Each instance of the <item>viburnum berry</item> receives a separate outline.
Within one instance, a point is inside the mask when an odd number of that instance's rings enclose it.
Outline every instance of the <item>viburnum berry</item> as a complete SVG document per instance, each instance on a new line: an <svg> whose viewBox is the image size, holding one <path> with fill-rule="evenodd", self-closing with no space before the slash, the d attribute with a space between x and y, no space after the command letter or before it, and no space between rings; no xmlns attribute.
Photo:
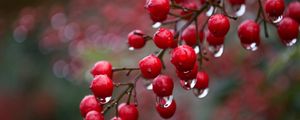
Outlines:
<svg viewBox="0 0 300 120"><path fill-rule="evenodd" d="M294 20L288 17L285 17L278 25L277 31L280 38L281 38L282 42L286 44L291 42L294 39L298 37L299 31L299 24Z"/></svg>
<svg viewBox="0 0 300 120"><path fill-rule="evenodd" d="M267 14L271 17L277 17L282 15L284 11L285 7L284 2L284 0L267 0L265 3L265 10Z"/></svg>
<svg viewBox="0 0 300 120"><path fill-rule="evenodd" d="M191 80L195 78L196 78L196 77L198 70L198 66L197 62L196 62L192 70L188 71L182 71L176 70L177 76L182 80Z"/></svg>
<svg viewBox="0 0 300 120"><path fill-rule="evenodd" d="M226 35L230 28L230 23L228 18L222 14L215 14L211 16L208 21L208 28L209 30L214 36L219 37L224 37Z"/></svg>
<svg viewBox="0 0 300 120"><path fill-rule="evenodd" d="M131 104L129 104L123 103L118 106L118 111L119 117L123 120L138 120L138 118L139 114L137 109L135 105Z"/></svg>
<svg viewBox="0 0 300 120"><path fill-rule="evenodd" d="M152 81L153 89L154 93L158 96L160 97L164 97L172 95L173 90L174 86L174 84L172 78L168 77L170 76L164 75L160 75L158 76Z"/></svg>
<svg viewBox="0 0 300 120"><path fill-rule="evenodd" d="M193 11L192 10L196 10L198 6L197 5L195 2L189 1L190 2L185 2L181 5L185 8L188 8L183 10L182 10L180 14L182 15L180 16L185 16L184 19L191 19ZM190 8L191 10L189 10Z"/></svg>
<svg viewBox="0 0 300 120"><path fill-rule="evenodd" d="M240 5L245 4L245 0L228 0L228 2L232 5Z"/></svg>
<svg viewBox="0 0 300 120"><path fill-rule="evenodd" d="M155 22L160 22L164 21L167 17L168 14L170 10L170 4L169 0L147 0L146 3L145 7L150 15L152 20Z"/></svg>
<svg viewBox="0 0 300 120"><path fill-rule="evenodd" d="M172 100L172 104L171 102L170 106L166 107L166 108L161 106L161 105L157 103L156 105L156 109L159 114L162 118L167 119L172 117L176 111L176 104L175 100Z"/></svg>
<svg viewBox="0 0 300 120"><path fill-rule="evenodd" d="M299 23L300 23L300 2L298 1L293 1L295 2L291 2L288 6L286 11L286 15L291 18L295 20Z"/></svg>
<svg viewBox="0 0 300 120"><path fill-rule="evenodd" d="M142 35L145 34L140 30L135 30L131 32L128 34L128 42L129 46L134 48L137 49L142 48L145 44L146 41L145 40Z"/></svg>
<svg viewBox="0 0 300 120"><path fill-rule="evenodd" d="M174 42L174 38L172 33L169 29L163 28L159 28L156 32L153 37L154 42L157 47L162 49L166 49L172 46L173 42Z"/></svg>
<svg viewBox="0 0 300 120"><path fill-rule="evenodd" d="M238 35L242 44L249 44L256 43L254 44L259 45L260 41L260 27L257 23L252 20L246 20L240 24L238 28Z"/></svg>
<svg viewBox="0 0 300 120"><path fill-rule="evenodd" d="M139 67L144 78L148 78L149 79L154 78L160 74L162 68L162 64L159 58L152 54L149 55L145 57L141 60L139 62Z"/></svg>
<svg viewBox="0 0 300 120"><path fill-rule="evenodd" d="M181 38L185 41L186 44L192 47L195 45L196 45L197 41L196 33L196 29L194 25L192 25L188 27L182 32L182 34ZM203 42L204 33L203 31L199 31L198 33L200 42Z"/></svg>
<svg viewBox="0 0 300 120"><path fill-rule="evenodd" d="M197 74L195 87L193 88L200 89L204 89L208 88L209 80L209 78L208 74L204 71L199 71Z"/></svg>
<svg viewBox="0 0 300 120"><path fill-rule="evenodd" d="M88 112L85 118L85 120L104 120L104 117L100 112L96 111L92 111Z"/></svg>
<svg viewBox="0 0 300 120"><path fill-rule="evenodd" d="M110 77L111 79L112 77L112 66L110 62L106 61L98 61L93 67L91 71L90 72L94 77L98 75L106 75Z"/></svg>
<svg viewBox="0 0 300 120"><path fill-rule="evenodd" d="M113 83L111 79L106 75L99 75L95 77L91 83L90 88L91 90L95 96L101 98L99 99L103 99L107 97L111 97L112 95L113 90L114 86L113 88Z"/></svg>
<svg viewBox="0 0 300 120"><path fill-rule="evenodd" d="M100 112L102 111L102 107L97 100L97 98L93 95L88 95L86 96L81 100L79 108L80 108L80 112L82 117L85 117L88 112L92 111L96 111Z"/></svg>
<svg viewBox="0 0 300 120"><path fill-rule="evenodd" d="M217 46L225 44L224 43L224 39L226 38L222 37L217 37L215 36L210 32L207 33L207 38L206 39L209 45L212 46Z"/></svg>
<svg viewBox="0 0 300 120"><path fill-rule="evenodd" d="M192 70L196 61L196 59L197 57L195 52L193 48L187 45L183 45L176 47L171 53L171 63L175 66L177 70L182 71L187 71Z"/></svg>

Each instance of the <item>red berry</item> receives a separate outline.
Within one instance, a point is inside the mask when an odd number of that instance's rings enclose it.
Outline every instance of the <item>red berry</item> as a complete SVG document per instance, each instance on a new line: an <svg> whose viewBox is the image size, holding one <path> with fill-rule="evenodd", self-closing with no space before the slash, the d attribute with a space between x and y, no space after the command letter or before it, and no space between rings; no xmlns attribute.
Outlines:
<svg viewBox="0 0 300 120"><path fill-rule="evenodd" d="M230 23L227 17L221 14L216 14L212 16L211 16L208 21L208 28L209 30L214 36L219 37L224 37L226 35L230 28Z"/></svg>
<svg viewBox="0 0 300 120"><path fill-rule="evenodd" d="M135 30L133 31L128 34L128 42L129 46L134 48L137 49L142 48L145 44L145 40L142 35L145 34L140 30ZM141 35L134 34L137 33Z"/></svg>
<svg viewBox="0 0 300 120"><path fill-rule="evenodd" d="M295 1L293 2L292 2L288 5L286 13L288 17L289 17L295 20L299 23L300 23L300 2L296 1Z"/></svg>
<svg viewBox="0 0 300 120"><path fill-rule="evenodd" d="M152 54L150 55L149 55L145 57L141 60L139 61L139 65L141 72L144 77L149 79L154 78L158 75L160 74L162 68L162 64L159 58Z"/></svg>
<svg viewBox="0 0 300 120"><path fill-rule="evenodd" d="M197 8L197 6L195 2L188 1L190 2L186 2L183 4L182 5L184 8L191 9L191 10L182 10L180 14L182 15L180 16L185 16L184 19L191 19L193 11L192 10L196 10Z"/></svg>
<svg viewBox="0 0 300 120"><path fill-rule="evenodd" d="M110 62L106 61L98 61L93 67L91 71L90 72L94 77L98 75L106 75L110 77L111 79L112 77L112 66Z"/></svg>
<svg viewBox="0 0 300 120"><path fill-rule="evenodd" d="M182 32L182 34L181 38L185 41L186 44L193 47L195 44L196 46L197 41L196 34L196 29L194 25L192 25L188 27ZM203 42L204 33L205 32L202 31L198 32L198 33L200 41L201 42Z"/></svg>
<svg viewBox="0 0 300 120"><path fill-rule="evenodd" d="M271 17L277 17L283 14L285 8L284 1L285 0L267 0L265 3L265 10L267 14Z"/></svg>
<svg viewBox="0 0 300 120"><path fill-rule="evenodd" d="M146 3L145 7L148 11L151 17L154 22L161 22L165 20L166 19L170 9L170 4L169 0L147 0Z"/></svg>
<svg viewBox="0 0 300 120"><path fill-rule="evenodd" d="M192 70L188 71L180 71L176 70L177 76L182 80L190 80L195 79L198 71L198 66L197 62L196 62Z"/></svg>
<svg viewBox="0 0 300 120"><path fill-rule="evenodd" d="M99 103L94 95L89 95L87 96L86 96L81 100L80 105L80 112L82 117L85 117L88 112L92 111L96 111L100 112L102 111L102 107Z"/></svg>
<svg viewBox="0 0 300 120"><path fill-rule="evenodd" d="M288 43L294 39L298 37L299 29L299 24L294 20L288 17L285 17L278 25L277 32L278 30L278 34L282 41L282 42L287 43Z"/></svg>
<svg viewBox="0 0 300 120"><path fill-rule="evenodd" d="M232 5L240 5L245 4L245 0L228 0L228 2Z"/></svg>
<svg viewBox="0 0 300 120"><path fill-rule="evenodd" d="M156 109L160 116L165 119L171 118L174 114L176 110L176 103L174 99L171 104L166 108L162 107L160 104L156 104Z"/></svg>
<svg viewBox="0 0 300 120"><path fill-rule="evenodd" d="M246 20L240 24L238 28L238 35L242 44L249 44L254 43L259 44L260 42L260 27L257 23L252 20Z"/></svg>
<svg viewBox="0 0 300 120"><path fill-rule="evenodd" d="M208 44L211 46L218 46L224 44L224 39L226 38L222 37L218 37L214 36L211 32L208 32L207 39Z"/></svg>
<svg viewBox="0 0 300 120"><path fill-rule="evenodd" d="M209 77L207 73L203 71L201 71L197 73L196 82L196 84L194 88L199 89L204 89L208 88L209 81Z"/></svg>
<svg viewBox="0 0 300 120"><path fill-rule="evenodd" d="M100 112L96 111L92 111L88 112L85 118L85 120L104 120L104 117Z"/></svg>
<svg viewBox="0 0 300 120"><path fill-rule="evenodd" d="M158 76L152 81L153 89L154 93L158 96L160 97L164 97L172 95L173 90L174 86L173 80L168 76L164 75L160 75Z"/></svg>
<svg viewBox="0 0 300 120"><path fill-rule="evenodd" d="M127 103L123 103L119 105L118 108L119 117L123 120L138 120L138 115L139 117L138 111L135 105L129 104L131 105L125 104Z"/></svg>
<svg viewBox="0 0 300 120"><path fill-rule="evenodd" d="M187 71L192 70L196 61L196 59L197 57L195 52L193 48L187 45L182 45L177 47L172 51L171 56L171 63L175 66L177 70L182 71Z"/></svg>
<svg viewBox="0 0 300 120"><path fill-rule="evenodd" d="M95 77L90 86L91 91L92 91L95 96L103 99L104 98L112 96L113 89L114 87L113 88L113 83L111 79L106 75L99 75Z"/></svg>
<svg viewBox="0 0 300 120"><path fill-rule="evenodd" d="M155 33L153 38L154 42L158 48L165 49L171 47L173 42L174 42L174 40L172 32L168 29L163 28L159 28L157 32L156 30L156 33Z"/></svg>

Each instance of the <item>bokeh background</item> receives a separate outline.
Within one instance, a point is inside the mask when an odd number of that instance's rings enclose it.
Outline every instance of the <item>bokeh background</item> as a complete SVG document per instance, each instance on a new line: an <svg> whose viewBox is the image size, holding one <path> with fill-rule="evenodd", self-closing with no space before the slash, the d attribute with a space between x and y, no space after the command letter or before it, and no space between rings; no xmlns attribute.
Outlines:
<svg viewBox="0 0 300 120"><path fill-rule="evenodd" d="M101 60L111 61L114 67L136 67L139 60L145 56L158 50L151 41L147 42L147 46L141 50L129 51L127 44L127 34L134 29L140 29L151 35L156 31L151 26L152 22L144 8L145 0L13 0L0 0L0 120L78 120L82 119L79 112L79 103L85 95L91 94L88 87L92 78L89 71L95 62ZM162 72L172 76L176 85L174 90L174 94L177 104L177 111L171 120L207 120L211 119L220 120L300 120L300 48L299 43L291 47L286 47L281 43L273 26L269 26L270 37L266 38L261 33L262 41L258 50L254 52L246 51L240 44L236 31L238 24L245 19L255 19L257 8L256 0L247 0L247 13L236 21L231 21L231 30L226 37L224 54L219 58L210 57L210 61L204 63L204 68L211 77L209 95L203 99L197 99L192 93L181 88L173 67L170 63L169 54L164 57L165 63L168 69ZM147 91L144 86L145 82L141 79L138 83L138 96L140 116L140 120L157 120L161 119L155 109L155 96L151 91ZM125 73L116 73L113 81L122 82L131 81L133 77L126 77ZM108 120L114 116L114 109L105 116ZM286 0L286 5L291 1ZM117 89L116 94L122 89Z"/></svg>

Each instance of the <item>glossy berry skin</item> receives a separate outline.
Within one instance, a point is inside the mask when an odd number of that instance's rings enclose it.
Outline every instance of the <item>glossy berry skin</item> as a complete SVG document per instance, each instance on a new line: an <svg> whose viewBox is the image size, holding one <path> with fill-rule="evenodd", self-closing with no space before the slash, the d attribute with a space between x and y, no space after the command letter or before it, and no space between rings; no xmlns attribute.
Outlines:
<svg viewBox="0 0 300 120"><path fill-rule="evenodd" d="M150 15L152 20L155 22L161 22L165 20L166 19L170 9L170 4L169 0L147 0L146 3L145 7Z"/></svg>
<svg viewBox="0 0 300 120"><path fill-rule="evenodd" d="M176 73L178 77L182 80L190 80L195 79L198 71L198 66L197 62L196 62L192 70L183 72L184 71L180 71L176 70Z"/></svg>
<svg viewBox="0 0 300 120"><path fill-rule="evenodd" d="M134 48L137 49L144 47L146 41L145 40L142 35L145 34L140 30L135 30L131 32L128 34L128 42L129 46ZM142 34L140 35L138 35L134 33Z"/></svg>
<svg viewBox="0 0 300 120"><path fill-rule="evenodd" d="M168 29L163 28L159 28L156 32L153 37L154 42L157 47L162 49L166 49L172 46L172 44L174 41L173 33Z"/></svg>
<svg viewBox="0 0 300 120"><path fill-rule="evenodd" d="M228 0L228 2L232 5L240 5L245 4L245 0Z"/></svg>
<svg viewBox="0 0 300 120"><path fill-rule="evenodd" d="M98 75L106 75L110 77L111 79L112 77L112 66L110 62L106 61L98 61L93 67L91 71L90 72L93 76L94 77Z"/></svg>
<svg viewBox="0 0 300 120"><path fill-rule="evenodd" d="M181 38L185 41L186 44L192 47L196 45L197 41L196 34L196 29L194 25L192 25L188 27L182 32L182 34ZM199 32L198 33L200 41L201 42L203 42L204 32L201 31Z"/></svg>
<svg viewBox="0 0 300 120"><path fill-rule="evenodd" d="M171 56L171 63L175 66L177 70L182 71L187 71L192 70L196 61L196 59L197 57L195 52L193 48L187 45L182 45L177 47L172 51Z"/></svg>
<svg viewBox="0 0 300 120"><path fill-rule="evenodd" d="M288 5L286 12L286 15L291 18L295 20L299 23L300 23L300 2L296 1L292 2Z"/></svg>
<svg viewBox="0 0 300 120"><path fill-rule="evenodd" d="M277 31L280 38L281 38L282 42L287 43L288 43L295 38L297 38L299 33L299 24L294 20L288 17L285 17L278 25Z"/></svg>
<svg viewBox="0 0 300 120"><path fill-rule="evenodd" d="M284 1L285 0L267 0L265 3L265 12L271 17L277 17L283 14L285 8Z"/></svg>
<svg viewBox="0 0 300 120"><path fill-rule="evenodd" d="M99 75L95 77L91 83L90 88L93 93L96 97L103 98L109 97L112 96L113 90L114 86L113 88L113 83L111 79L106 75Z"/></svg>
<svg viewBox="0 0 300 120"><path fill-rule="evenodd" d="M192 10L196 10L197 8L197 4L195 2L189 1L190 2L185 2L181 5L185 8L191 9L191 10L182 10L180 14L182 15L180 16L187 16L183 18L189 20L187 19L191 19L193 11L190 11Z"/></svg>
<svg viewBox="0 0 300 120"><path fill-rule="evenodd" d="M80 112L82 117L85 117L88 112L93 111L101 112L102 111L102 107L97 100L97 98L93 95L88 95L86 96L81 100L79 108L80 108Z"/></svg>
<svg viewBox="0 0 300 120"><path fill-rule="evenodd" d="M214 36L219 37L224 37L226 35L230 28L230 24L229 19L225 16L221 14L216 14L214 15L213 15L209 18L208 23L208 28L209 30Z"/></svg>
<svg viewBox="0 0 300 120"><path fill-rule="evenodd" d="M159 114L162 118L167 119L172 117L176 111L176 104L175 100L173 100L170 106L166 108L162 107L158 104L156 104L156 109Z"/></svg>
<svg viewBox="0 0 300 120"><path fill-rule="evenodd" d="M131 104L129 104L123 103L118 106L118 111L119 117L123 120L138 120L138 118L139 114L137 109L135 105Z"/></svg>
<svg viewBox="0 0 300 120"><path fill-rule="evenodd" d="M197 73L196 82L196 83L194 88L199 89L204 89L208 88L209 81L209 77L207 73L203 71L201 71Z"/></svg>
<svg viewBox="0 0 300 120"><path fill-rule="evenodd" d="M160 75L158 76L152 81L153 89L154 93L158 96L160 97L164 97L172 95L173 90L174 86L173 80L168 76L164 75Z"/></svg>
<svg viewBox="0 0 300 120"><path fill-rule="evenodd" d="M259 44L260 42L260 27L257 23L252 20L246 20L240 24L238 28L238 35L242 44L249 44L254 43Z"/></svg>
<svg viewBox="0 0 300 120"><path fill-rule="evenodd" d="M154 78L160 74L162 68L162 64L159 58L152 54L150 55L149 55L143 58L143 59L139 61L139 67L144 78L148 78L149 79Z"/></svg>
<svg viewBox="0 0 300 120"><path fill-rule="evenodd" d="M207 34L207 38L206 38L209 45L212 46L218 46L224 44L224 39L226 38L222 37L217 37L212 34L213 33L208 32Z"/></svg>
<svg viewBox="0 0 300 120"><path fill-rule="evenodd" d="M104 117L100 112L96 111L92 111L88 112L85 118L85 120L104 120Z"/></svg>

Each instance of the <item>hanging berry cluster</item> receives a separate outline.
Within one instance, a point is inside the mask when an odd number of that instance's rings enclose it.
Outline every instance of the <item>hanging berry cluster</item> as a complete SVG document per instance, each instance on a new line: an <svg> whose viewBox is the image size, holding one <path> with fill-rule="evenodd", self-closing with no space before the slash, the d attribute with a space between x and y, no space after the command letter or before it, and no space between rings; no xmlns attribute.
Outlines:
<svg viewBox="0 0 300 120"><path fill-rule="evenodd" d="M230 19L236 20L246 12L245 0L202 0L198 1L184 0L147 0L145 6L153 22L153 28L160 28L154 33L153 37L146 34L141 30L134 30L128 34L128 38L129 50L142 49L145 45L151 39L160 51L149 55L140 60L137 68L113 68L110 62L106 61L100 61L95 64L91 71L94 78L90 84L90 88L93 94L84 97L80 104L80 110L82 117L86 120L103 120L106 112L112 107L116 106L116 116L111 120L137 120L139 115L137 108L136 83L141 76L150 83L146 88L152 90L157 97L156 110L162 118L166 119L172 117L176 109L176 103L173 97L173 92L174 84L172 78L166 75L161 72L165 67L163 59L163 55L169 50L171 62L176 69L176 73L182 87L187 90L192 90L196 97L203 98L208 94L209 78L208 74L202 69L203 60L208 60L206 49L215 57L219 57L223 54L225 37L230 28ZM267 25L271 25L275 26L282 43L287 46L291 46L295 44L299 33L300 11L300 2L293 2L288 5L286 10L284 0L257 0L258 8L257 17L253 20L251 19L245 20L237 27L237 33L243 48L254 52L260 44L260 23L263 23L265 37L269 37ZM117 83L113 82L113 73L119 71L127 71L129 75L133 71L139 71L132 82L124 83ZM127 86L127 88L121 95L112 98L113 90L121 86ZM199 22L203 22L200 29L198 19L202 14L206 15L206 19ZM239 9L235 11L228 11L225 7L226 4ZM127 95L128 98L126 103L119 103L122 98ZM174 26L173 28L160 27L165 25ZM235 13L230 16L231 12Z"/></svg>

